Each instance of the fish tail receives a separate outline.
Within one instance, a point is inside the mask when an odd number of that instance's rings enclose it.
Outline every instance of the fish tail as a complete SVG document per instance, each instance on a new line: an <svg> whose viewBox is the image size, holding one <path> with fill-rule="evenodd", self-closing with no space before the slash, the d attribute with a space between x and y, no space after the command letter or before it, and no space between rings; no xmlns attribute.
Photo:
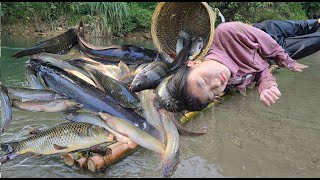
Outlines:
<svg viewBox="0 0 320 180"><path fill-rule="evenodd" d="M3 86L5 85L0 85L0 89L8 95L8 92L7 87Z"/></svg>
<svg viewBox="0 0 320 180"><path fill-rule="evenodd" d="M30 55L36 54L43 51L41 50L43 49L39 49L39 47L31 47L33 48L26 49L19 52L13 55L12 58L19 58Z"/></svg>
<svg viewBox="0 0 320 180"><path fill-rule="evenodd" d="M15 148L14 148L18 142L10 142L6 143L1 143L1 151L5 152L5 154L0 157L0 163L3 163L7 161L11 160L17 156L18 156L15 151Z"/></svg>
<svg viewBox="0 0 320 180"><path fill-rule="evenodd" d="M14 147L17 142L9 142L5 143L1 143L1 151L8 153L10 153L14 151Z"/></svg>

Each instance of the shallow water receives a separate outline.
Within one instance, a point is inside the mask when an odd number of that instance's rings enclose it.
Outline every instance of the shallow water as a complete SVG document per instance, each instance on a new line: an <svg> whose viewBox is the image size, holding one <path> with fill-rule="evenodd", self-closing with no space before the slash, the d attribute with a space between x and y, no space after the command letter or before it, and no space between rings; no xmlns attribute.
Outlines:
<svg viewBox="0 0 320 180"><path fill-rule="evenodd" d="M197 129L205 125L208 125L208 134L199 137L181 136L180 155L180 162L175 173L172 177L193 177L197 178L206 177L320 177L320 114L319 110L320 104L319 92L320 88L320 52L298 61L309 66L303 73L291 72L285 69L276 70L275 75L282 95L279 101L270 108L265 107L259 100L257 89L247 91L247 97L236 94L226 99L224 103L220 104L205 112L187 124L188 128ZM94 173L65 165L62 158L58 155L42 156L31 158L19 157L1 166L1 177L71 177L75 178L98 177L161 177L160 166L160 156L144 148L140 148L131 154L101 171ZM24 65L28 58L13 59L9 57L25 48L31 47L45 39L28 37L8 37L1 38L1 85L17 87L28 87L24 77ZM48 128L64 122L60 113L49 113L29 112L13 109L13 121L9 128L1 137L1 142L20 140L28 136L28 127ZM154 49L151 41L139 41L92 39L91 42L96 45L105 46L116 44L132 44Z"/></svg>

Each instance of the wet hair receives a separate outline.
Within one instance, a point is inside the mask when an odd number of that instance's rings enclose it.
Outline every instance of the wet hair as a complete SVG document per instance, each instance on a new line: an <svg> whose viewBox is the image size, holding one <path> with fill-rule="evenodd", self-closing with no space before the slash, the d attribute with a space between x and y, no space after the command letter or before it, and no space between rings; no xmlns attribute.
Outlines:
<svg viewBox="0 0 320 180"><path fill-rule="evenodd" d="M188 87L187 80L191 70L187 65L188 64L185 64L179 68L176 72L168 81L167 86L167 90L172 98L175 100L176 104L178 107L177 111L187 110L190 111L199 111L206 107L209 103L201 103L200 99L196 97L190 96L187 93L187 85Z"/></svg>

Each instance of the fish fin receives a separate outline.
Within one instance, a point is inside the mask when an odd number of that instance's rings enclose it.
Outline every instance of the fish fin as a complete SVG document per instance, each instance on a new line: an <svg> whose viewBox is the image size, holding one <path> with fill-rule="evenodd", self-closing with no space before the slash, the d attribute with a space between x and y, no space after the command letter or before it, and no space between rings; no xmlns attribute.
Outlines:
<svg viewBox="0 0 320 180"><path fill-rule="evenodd" d="M29 127L29 135L35 135L40 133L41 132L43 131L38 128L35 128Z"/></svg>
<svg viewBox="0 0 320 180"><path fill-rule="evenodd" d="M131 73L130 69L129 68L126 63L125 63L122 61L120 61L118 65L118 67L120 70L120 75L119 79L121 79L125 76Z"/></svg>
<svg viewBox="0 0 320 180"><path fill-rule="evenodd" d="M54 149L58 150L62 150L68 148L67 146L60 146L56 144L53 144Z"/></svg>
<svg viewBox="0 0 320 180"><path fill-rule="evenodd" d="M87 137L89 136L85 134L80 132L76 132L76 133L81 139L85 139L83 138ZM93 123L93 125L94 125L94 124Z"/></svg>

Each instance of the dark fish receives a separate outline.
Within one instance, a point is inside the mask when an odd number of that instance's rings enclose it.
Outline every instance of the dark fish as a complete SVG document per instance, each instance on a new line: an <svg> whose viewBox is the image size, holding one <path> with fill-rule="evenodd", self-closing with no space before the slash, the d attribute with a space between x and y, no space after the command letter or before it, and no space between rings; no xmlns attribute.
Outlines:
<svg viewBox="0 0 320 180"><path fill-rule="evenodd" d="M78 43L80 51L86 56L102 63L113 64L117 64L121 61L122 61L127 64L133 64L138 65L144 63L152 62L159 58L159 56L158 51L132 45L124 45L105 47L101 47L95 46L87 42L84 36L84 30L83 21L81 20L78 27Z"/></svg>
<svg viewBox="0 0 320 180"><path fill-rule="evenodd" d="M6 90L2 88L4 87L1 85L0 84L1 104L0 102L1 114L1 133L3 133L5 129L6 128L8 127L12 120L12 115L11 102L9 96L8 97Z"/></svg>
<svg viewBox="0 0 320 180"><path fill-rule="evenodd" d="M58 54L62 54L70 50L73 46L77 44L77 28L70 28L69 30L62 34L58 36L41 42L33 47L19 52L12 56L13 57L19 58L25 56L36 54L41 52L45 52Z"/></svg>
<svg viewBox="0 0 320 180"><path fill-rule="evenodd" d="M87 83L81 79L71 74L65 72L59 69L52 66L48 65L41 64L35 60L30 60L30 63L33 67L35 69L42 72L45 81L48 86L52 89L60 94L64 95L70 99L82 104L84 108L91 110L95 112L103 112L108 113L114 116L124 119L128 121L132 124L149 133L155 136L159 133L154 127L147 122L144 118L133 111L129 109L123 107L116 102L112 97L105 95L105 93L97 88Z"/></svg>
<svg viewBox="0 0 320 180"><path fill-rule="evenodd" d="M91 76L95 83L100 85L103 89L100 90L102 90L108 95L114 98L118 103L124 107L129 108L136 109L140 108L140 101L137 95L129 90L126 85L108 76L103 75L102 73L94 69L93 70L89 70L89 72L93 75Z"/></svg>
<svg viewBox="0 0 320 180"><path fill-rule="evenodd" d="M170 68L166 62L162 61L156 61L149 64L140 71L134 78L130 86L130 90L133 92L138 92L142 90L155 88L162 80L164 78L170 73Z"/></svg>
<svg viewBox="0 0 320 180"><path fill-rule="evenodd" d="M179 68L187 61L189 50L190 44L190 40L186 39L184 41L184 46L173 60L169 60L172 59L166 53L162 53L159 61L155 61L151 63L141 70L135 77L132 82L130 87L131 91L136 92L138 92L145 89L150 89L154 88L166 77L173 73Z"/></svg>
<svg viewBox="0 0 320 180"><path fill-rule="evenodd" d="M46 89L46 87L41 84L40 80L38 78L37 74L33 69L30 64L27 64L26 67L25 75L26 81L27 81L30 88L33 89Z"/></svg>

